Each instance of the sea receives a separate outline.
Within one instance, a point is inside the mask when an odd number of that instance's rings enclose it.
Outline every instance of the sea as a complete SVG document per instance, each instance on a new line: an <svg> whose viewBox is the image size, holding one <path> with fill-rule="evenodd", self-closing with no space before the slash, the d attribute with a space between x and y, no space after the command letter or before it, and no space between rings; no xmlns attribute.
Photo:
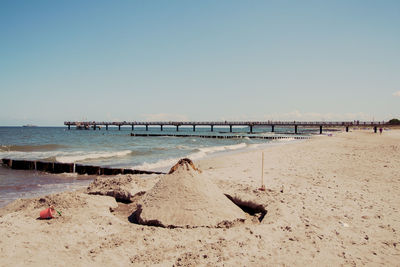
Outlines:
<svg viewBox="0 0 400 267"><path fill-rule="evenodd" d="M180 126L179 134L189 135L185 137L160 136L152 137L145 137L131 136L132 131L131 127L121 127L121 131L116 127L109 126L108 131L104 128L95 130L78 130L72 127L69 131L67 127L0 127L0 158L21 159L83 164L117 168L130 168L140 170L167 171L181 158L185 157L195 160L219 155L225 153L232 153L295 141L292 128L276 128L273 134L270 127L254 127L251 136L264 136L285 135L288 139L249 139L248 127L233 127L233 134L228 127L214 127L214 131L210 132L210 127L197 126L195 133L191 127ZM70 173L60 174L52 174L35 171L14 170L0 165L0 207L18 198L27 198L86 187L94 178L93 176ZM134 133L168 134L176 134L176 128L164 126L162 133L157 126L150 126L147 132L144 127L135 126ZM238 135L242 138L227 139L200 138L192 135ZM302 135L307 134L312 134L315 130L303 129Z"/></svg>

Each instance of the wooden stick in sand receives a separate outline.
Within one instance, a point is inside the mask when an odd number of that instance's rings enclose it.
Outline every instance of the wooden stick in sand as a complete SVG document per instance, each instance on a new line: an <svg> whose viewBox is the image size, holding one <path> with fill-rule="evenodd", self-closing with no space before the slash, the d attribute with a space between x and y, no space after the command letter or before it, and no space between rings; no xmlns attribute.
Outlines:
<svg viewBox="0 0 400 267"><path fill-rule="evenodd" d="M262 161L261 176L261 187L258 189L261 191L265 191L264 178L263 179L264 173L264 152L262 152Z"/></svg>

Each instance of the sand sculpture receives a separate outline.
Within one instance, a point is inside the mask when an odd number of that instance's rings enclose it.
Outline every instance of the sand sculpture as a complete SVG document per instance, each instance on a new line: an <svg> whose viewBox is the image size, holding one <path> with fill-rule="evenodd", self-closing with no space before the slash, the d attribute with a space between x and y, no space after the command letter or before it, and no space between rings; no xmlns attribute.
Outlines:
<svg viewBox="0 0 400 267"><path fill-rule="evenodd" d="M171 169L170 174L163 176L155 186L144 195L138 206L137 210L132 214L131 219L138 223L148 225L153 225L165 227L217 227L239 221L245 221L245 213L225 196L211 181L196 168L191 160L187 159L182 159Z"/></svg>

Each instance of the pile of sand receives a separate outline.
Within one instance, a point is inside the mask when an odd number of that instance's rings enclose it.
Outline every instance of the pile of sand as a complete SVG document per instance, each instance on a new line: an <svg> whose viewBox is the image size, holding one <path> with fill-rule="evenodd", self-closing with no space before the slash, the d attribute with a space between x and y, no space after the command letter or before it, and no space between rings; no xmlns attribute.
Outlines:
<svg viewBox="0 0 400 267"><path fill-rule="evenodd" d="M115 176L105 177L100 176L96 177L94 181L87 187L86 193L96 195L102 195L114 197L117 201L127 203L131 202L136 194L146 191L152 187L158 179L157 177L150 177L142 178L141 176L129 175L119 175Z"/></svg>
<svg viewBox="0 0 400 267"><path fill-rule="evenodd" d="M182 164L176 167L172 173L161 177L160 181L150 190L146 193L138 205L138 209L131 216L134 221L141 224L162 226L163 227L216 227L233 223L237 221L245 221L245 213L225 196L206 176L201 174L199 170L195 169L189 164L182 162Z"/></svg>

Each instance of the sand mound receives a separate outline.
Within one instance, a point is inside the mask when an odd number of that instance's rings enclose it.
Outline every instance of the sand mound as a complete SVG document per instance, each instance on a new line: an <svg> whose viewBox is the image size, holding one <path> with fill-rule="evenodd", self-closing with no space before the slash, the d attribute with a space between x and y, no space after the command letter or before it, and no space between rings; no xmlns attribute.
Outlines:
<svg viewBox="0 0 400 267"><path fill-rule="evenodd" d="M52 205L63 214L54 221L52 219L51 223L64 223L68 221L72 221L79 222L87 220L92 214L96 214L96 216L111 216L109 208L115 208L118 206L114 199L109 197L100 199L99 197L86 194L82 192L74 191L72 192L66 192L48 195L46 196L29 199L19 199L0 209L0 218L4 216L13 216L18 213L17 217L21 216L29 218L29 220L34 221L38 218L40 211L47 208Z"/></svg>
<svg viewBox="0 0 400 267"><path fill-rule="evenodd" d="M185 158L181 159L170 169L170 170L168 174L172 174L173 173L177 170L181 168L185 168L188 172L191 169L198 171L200 174L201 172L202 171L195 167L195 166L191 159Z"/></svg>
<svg viewBox="0 0 400 267"><path fill-rule="evenodd" d="M138 209L132 214L131 219L135 222L142 224L166 227L216 227L224 225L228 225L238 220L245 221L245 213L237 206L233 203L205 176L200 174L198 170L194 168L184 160L183 164L179 164L172 174L164 175L156 185L144 195L138 206Z"/></svg>
<svg viewBox="0 0 400 267"><path fill-rule="evenodd" d="M148 177L146 178L137 177L129 175L122 175L124 176L101 177L97 177L88 187L86 192L89 194L98 195L102 195L114 197L117 201L127 203L131 202L135 194L145 191L151 188L155 184L156 180L153 178Z"/></svg>

